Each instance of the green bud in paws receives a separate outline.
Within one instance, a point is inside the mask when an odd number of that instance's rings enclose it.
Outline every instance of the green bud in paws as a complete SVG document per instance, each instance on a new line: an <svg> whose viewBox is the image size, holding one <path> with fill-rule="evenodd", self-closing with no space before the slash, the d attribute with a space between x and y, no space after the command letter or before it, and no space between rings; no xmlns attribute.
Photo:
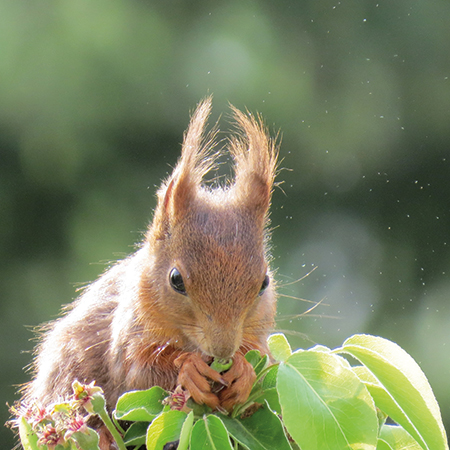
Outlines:
<svg viewBox="0 0 450 450"><path fill-rule="evenodd" d="M215 370L220 373L224 372L230 369L233 363L233 361L231 358L227 359L218 358L214 358L214 359L210 366L213 370Z"/></svg>

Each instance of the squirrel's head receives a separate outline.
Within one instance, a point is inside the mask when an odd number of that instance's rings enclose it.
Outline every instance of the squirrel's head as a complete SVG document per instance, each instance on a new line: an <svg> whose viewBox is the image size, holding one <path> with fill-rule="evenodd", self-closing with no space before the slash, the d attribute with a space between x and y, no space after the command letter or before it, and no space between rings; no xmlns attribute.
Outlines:
<svg viewBox="0 0 450 450"><path fill-rule="evenodd" d="M211 356L225 358L232 356L240 347L249 349L260 343L264 343L273 323L275 311L275 291L271 272L268 266L268 213L276 169L277 149L274 141L269 138L261 120L231 108L240 133L229 139L229 151L233 158L235 171L234 181L225 186L211 187L203 184L204 175L214 167L218 154L211 152L216 130L205 136L204 130L211 106L210 97L199 105L192 118L184 139L181 157L172 174L158 192L158 202L153 222L147 234L147 241L154 257L154 271L150 280L155 297L154 304L164 312L168 323L174 323L183 336L184 346L199 350Z"/></svg>

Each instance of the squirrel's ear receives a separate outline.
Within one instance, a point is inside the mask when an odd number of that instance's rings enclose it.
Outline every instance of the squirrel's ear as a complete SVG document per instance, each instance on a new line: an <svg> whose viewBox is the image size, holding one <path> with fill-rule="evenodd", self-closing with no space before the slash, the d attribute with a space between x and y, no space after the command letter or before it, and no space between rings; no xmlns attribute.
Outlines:
<svg viewBox="0 0 450 450"><path fill-rule="evenodd" d="M232 106L234 116L240 133L237 138L230 139L230 150L235 162L235 181L233 189L237 204L244 205L248 208L254 210L259 217L265 219L270 204L273 185L276 173L278 150L276 142L269 137L260 117L256 118L249 114L247 115Z"/></svg>
<svg viewBox="0 0 450 450"><path fill-rule="evenodd" d="M200 186L204 175L209 171L216 157L210 153L210 146L214 139L216 131L215 129L205 136L204 129L211 110L211 97L208 97L200 103L192 116L188 129L184 136L181 156L169 179L164 183L158 192L158 203L152 226L153 233L160 236L156 239L161 239L166 234L168 227L172 226L188 212Z"/></svg>

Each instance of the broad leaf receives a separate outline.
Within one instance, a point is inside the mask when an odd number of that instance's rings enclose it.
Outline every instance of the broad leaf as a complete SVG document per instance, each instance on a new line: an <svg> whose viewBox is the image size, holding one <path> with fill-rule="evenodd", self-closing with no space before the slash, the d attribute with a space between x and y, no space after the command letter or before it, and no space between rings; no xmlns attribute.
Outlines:
<svg viewBox="0 0 450 450"><path fill-rule="evenodd" d="M264 355L260 360L256 366L254 366L255 374L258 376L268 365L269 364L267 355Z"/></svg>
<svg viewBox="0 0 450 450"><path fill-rule="evenodd" d="M263 358L258 350L250 350L250 351L246 353L245 357L248 362L255 368L261 360Z"/></svg>
<svg viewBox="0 0 450 450"><path fill-rule="evenodd" d="M73 441L76 441L80 448L84 450L99 450L99 437L96 431L88 427L88 433L81 432L79 431L72 434Z"/></svg>
<svg viewBox="0 0 450 450"><path fill-rule="evenodd" d="M262 389L267 389L272 388L276 386L277 374L279 365L272 365L264 377L262 384Z"/></svg>
<svg viewBox="0 0 450 450"><path fill-rule="evenodd" d="M257 403L264 404L266 400L271 410L276 412L277 414L281 414L281 407L279 401L278 393L276 387L261 390L261 395L254 400Z"/></svg>
<svg viewBox="0 0 450 450"><path fill-rule="evenodd" d="M162 450L166 443L179 440L183 424L186 420L187 414L181 411L173 410L161 413L158 417L156 417L148 428L146 442L147 450Z"/></svg>
<svg viewBox="0 0 450 450"><path fill-rule="evenodd" d="M366 386L373 398L376 406L384 413L391 417L396 422L400 424L404 423L408 425L409 420L402 409L398 405L393 398L379 382L377 379L367 367L363 366L356 366L352 368L355 373Z"/></svg>
<svg viewBox="0 0 450 450"><path fill-rule="evenodd" d="M230 435L238 442L247 449L252 450L291 450L290 446L279 418L265 405L248 418L242 419L232 418L228 416L219 415L221 418Z"/></svg>
<svg viewBox="0 0 450 450"><path fill-rule="evenodd" d="M192 429L190 450L233 450L229 439L227 431L221 419L214 415L210 414L205 416L196 422Z"/></svg>
<svg viewBox="0 0 450 450"><path fill-rule="evenodd" d="M292 354L291 348L284 334L280 333L276 333L269 336L268 341L268 345L271 353L274 359L279 362L284 361Z"/></svg>
<svg viewBox="0 0 450 450"><path fill-rule="evenodd" d="M335 351L348 353L365 365L391 399L390 400L378 389L378 401L384 405L380 408L402 426L414 437L424 450L439 450L448 449L447 438L443 425L438 405L431 388L424 374L414 359L396 344L383 338L369 335L355 335L345 341L341 349ZM371 387L374 392L377 388Z"/></svg>
<svg viewBox="0 0 450 450"><path fill-rule="evenodd" d="M148 422L135 422L127 429L124 438L124 443L128 446L135 445L133 446L143 445L145 444L147 431L149 424Z"/></svg>
<svg viewBox="0 0 450 450"><path fill-rule="evenodd" d="M279 365L277 385L284 423L289 433L303 450L328 450L355 449L374 450L377 442L378 423L374 403L367 389L351 369L341 362L341 358L321 350L317 351L296 351L284 362Z"/></svg>
<svg viewBox="0 0 450 450"><path fill-rule="evenodd" d="M421 446L409 435L405 429L400 426L384 425L381 430L380 439L387 443L393 450L421 450Z"/></svg>
<svg viewBox="0 0 450 450"><path fill-rule="evenodd" d="M22 446L23 446L24 450L38 450L42 447L38 447L37 442L38 442L38 438L32 429L31 425L30 425L23 416L19 420L19 433Z"/></svg>
<svg viewBox="0 0 450 450"><path fill-rule="evenodd" d="M168 392L157 386L155 386L147 390L131 391L124 394L118 400L114 413L116 418L120 420L141 421L151 422L163 409L162 401L169 395Z"/></svg>
<svg viewBox="0 0 450 450"><path fill-rule="evenodd" d="M378 439L376 450L394 450L387 442L382 439Z"/></svg>
<svg viewBox="0 0 450 450"><path fill-rule="evenodd" d="M193 426L194 420L194 413L192 410L187 416L187 417L183 424L180 435L179 443L177 449L178 450L187 450L189 446L191 431Z"/></svg>

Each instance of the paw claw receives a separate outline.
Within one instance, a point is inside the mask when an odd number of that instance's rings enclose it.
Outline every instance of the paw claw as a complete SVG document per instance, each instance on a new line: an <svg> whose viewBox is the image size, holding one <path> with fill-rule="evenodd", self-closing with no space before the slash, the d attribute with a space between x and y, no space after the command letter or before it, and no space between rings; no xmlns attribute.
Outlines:
<svg viewBox="0 0 450 450"><path fill-rule="evenodd" d="M201 404L205 404L215 410L219 405L219 398L211 392L211 386L208 379L218 382L224 381L219 373L209 367L201 358L198 354L193 353L189 354L185 354L175 360L175 365L180 368L178 376L178 383L185 388L196 403Z"/></svg>
<svg viewBox="0 0 450 450"><path fill-rule="evenodd" d="M226 388L219 392L220 406L228 411L231 411L235 405L244 403L247 399L250 393L256 379L256 375L251 365L242 354L237 353L233 359L233 365L230 370L225 373L223 377L230 385Z"/></svg>

